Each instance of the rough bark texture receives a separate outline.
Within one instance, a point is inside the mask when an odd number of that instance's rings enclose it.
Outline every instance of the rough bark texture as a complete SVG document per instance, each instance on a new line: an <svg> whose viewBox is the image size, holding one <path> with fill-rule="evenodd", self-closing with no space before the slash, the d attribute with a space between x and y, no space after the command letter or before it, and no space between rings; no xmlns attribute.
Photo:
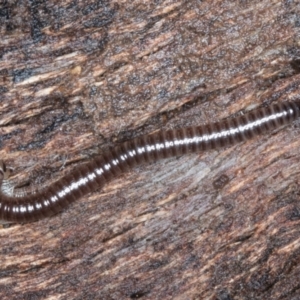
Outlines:
<svg viewBox="0 0 300 300"><path fill-rule="evenodd" d="M300 69L300 1L195 0L167 1L56 1L0 1L0 132L1 144L0 155L14 170L13 180L26 184L39 185L53 181L83 162L119 142L158 130L203 123L233 115L266 103L284 101L299 97ZM300 299L300 239L299 166L300 156L299 121L291 126L231 148L170 159L135 169L79 201L60 214L32 224L3 226L0 232L0 299L131 299Z"/></svg>

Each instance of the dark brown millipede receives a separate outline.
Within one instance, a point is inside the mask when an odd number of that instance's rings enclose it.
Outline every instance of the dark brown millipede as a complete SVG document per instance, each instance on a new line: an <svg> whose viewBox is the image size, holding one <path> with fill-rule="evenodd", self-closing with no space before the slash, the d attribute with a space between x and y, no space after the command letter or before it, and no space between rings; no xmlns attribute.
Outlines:
<svg viewBox="0 0 300 300"><path fill-rule="evenodd" d="M188 152L194 152L225 147L251 138L290 123L300 116L300 100L296 101L275 104L254 110L234 118L230 118L217 122L200 126L189 127L172 130L163 131L153 134L139 137L129 140L89 162L80 166L62 178L37 192L19 197L5 193L3 187L0 196L0 220L7 222L18 222L18 223L35 221L57 213L79 198L103 186L106 182L137 165L173 156L179 156ZM2 162L1 173L1 184L4 185L7 180L8 171Z"/></svg>

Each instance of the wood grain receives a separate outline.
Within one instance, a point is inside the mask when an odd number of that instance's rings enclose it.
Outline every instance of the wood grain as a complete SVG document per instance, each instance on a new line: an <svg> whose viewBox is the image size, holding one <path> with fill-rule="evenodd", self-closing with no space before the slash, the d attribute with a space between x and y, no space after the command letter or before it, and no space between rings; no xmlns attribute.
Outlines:
<svg viewBox="0 0 300 300"><path fill-rule="evenodd" d="M138 1L28 1L0 1L0 156L14 171L13 180L28 188L55 180L76 166L118 143L139 135L165 129L204 123L235 115L263 104L296 99L299 95L300 72L299 47L300 5L298 1ZM0 299L271 299L297 299L300 289L300 243L299 166L300 156L299 121L290 126L276 132L227 149L189 155L138 168L113 181L104 188L78 201L68 209L52 218L30 224L4 226L0 231Z"/></svg>

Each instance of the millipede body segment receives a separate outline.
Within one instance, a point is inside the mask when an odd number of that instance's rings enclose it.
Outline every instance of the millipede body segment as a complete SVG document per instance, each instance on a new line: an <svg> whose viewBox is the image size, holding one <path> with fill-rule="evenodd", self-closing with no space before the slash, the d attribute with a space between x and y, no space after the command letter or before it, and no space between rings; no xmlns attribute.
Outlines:
<svg viewBox="0 0 300 300"><path fill-rule="evenodd" d="M89 162L80 166L67 175L39 191L20 197L6 194L2 191L0 195L0 220L7 222L15 222L19 223L35 221L50 216L59 212L71 203L89 193L100 188L108 181L135 166L173 156L179 156L189 152L204 151L229 146L241 142L290 123L300 116L300 101L275 104L254 110L234 118L229 118L221 121L200 126L189 127L172 130L162 131L146 136L139 137L129 140ZM0 172L2 185L7 179L7 171L3 163Z"/></svg>

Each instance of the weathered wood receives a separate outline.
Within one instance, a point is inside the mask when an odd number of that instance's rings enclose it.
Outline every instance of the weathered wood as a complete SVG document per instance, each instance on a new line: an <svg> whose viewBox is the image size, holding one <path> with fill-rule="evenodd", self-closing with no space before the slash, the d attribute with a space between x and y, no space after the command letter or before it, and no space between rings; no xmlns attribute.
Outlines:
<svg viewBox="0 0 300 300"><path fill-rule="evenodd" d="M158 130L203 123L229 116L262 104L293 99L299 96L299 44L300 4L296 1L154 1L30 1L0 2L0 119L1 157L14 169L15 179L23 183L42 184L53 180L116 143ZM299 167L300 155L299 122L282 130L224 150L189 155L138 168L113 181L103 189L81 199L60 215L31 224L4 226L0 231L0 299L276 299L296 299L299 294L300 258Z"/></svg>

